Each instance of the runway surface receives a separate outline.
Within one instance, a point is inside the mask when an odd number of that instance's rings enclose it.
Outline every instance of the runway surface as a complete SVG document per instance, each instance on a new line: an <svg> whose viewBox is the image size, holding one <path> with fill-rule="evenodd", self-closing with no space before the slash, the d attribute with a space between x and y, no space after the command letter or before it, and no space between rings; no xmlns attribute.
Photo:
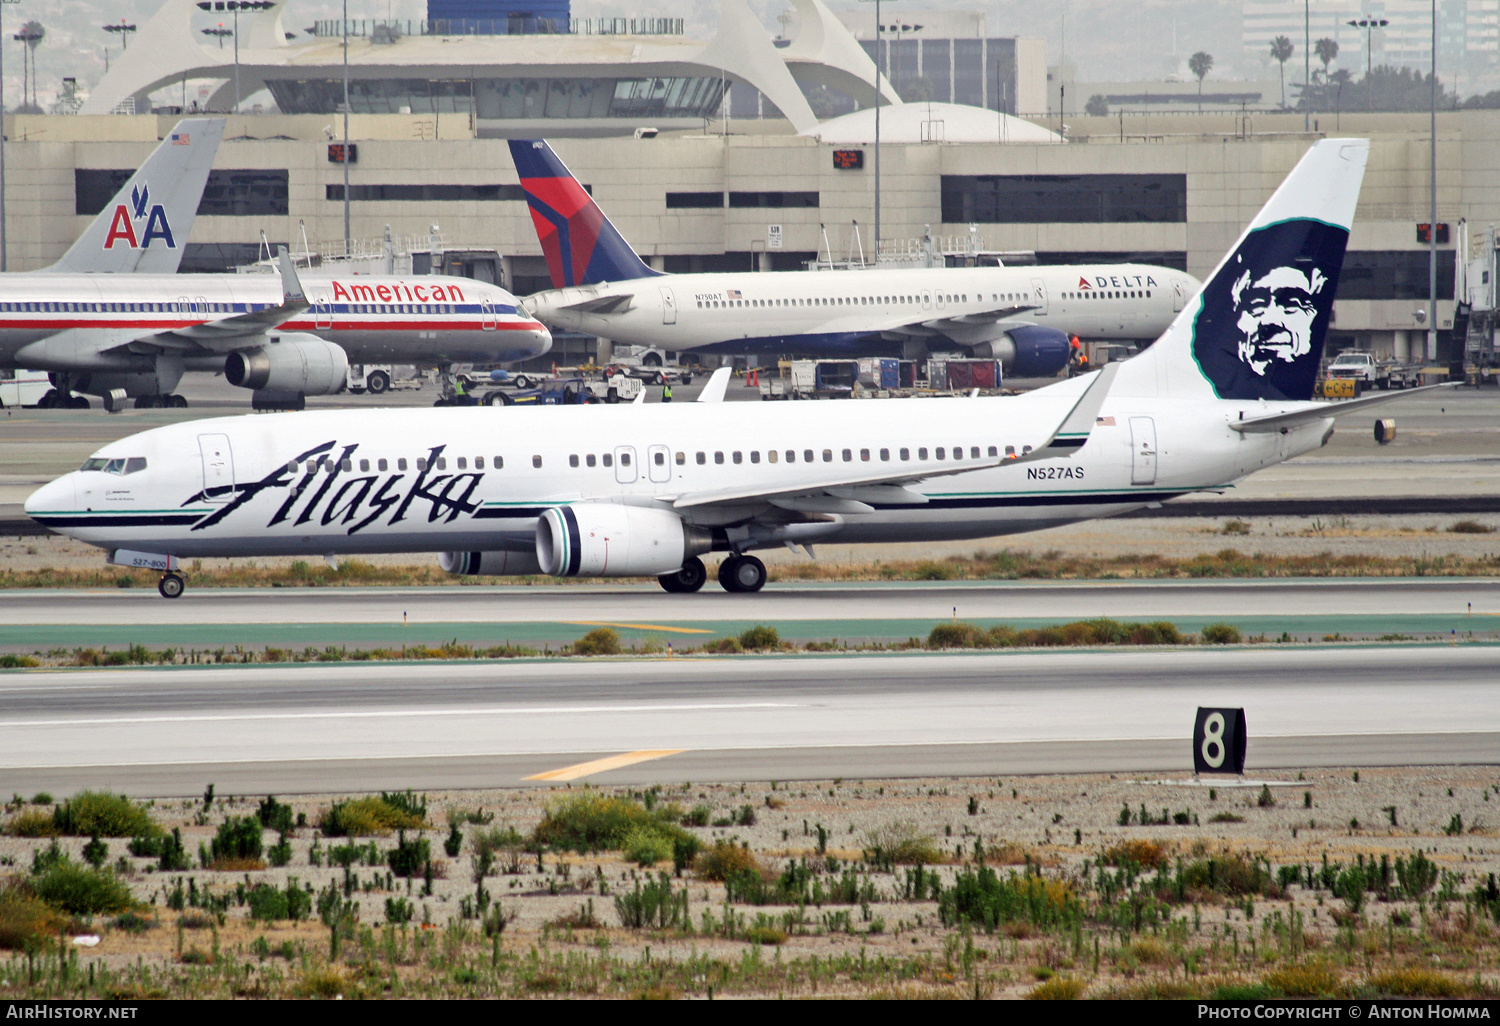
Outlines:
<svg viewBox="0 0 1500 1026"><path fill-rule="evenodd" d="M1493 639L1500 630L1500 580L1471 578L1342 579L1299 580L857 583L783 583L753 595L731 595L710 584L697 595L668 595L653 584L391 588L194 589L170 604L152 590L0 591L0 650L18 651L98 645L209 648L225 645L382 647L439 643L552 645L570 642L597 625L610 625L629 643L697 644L760 624L774 624L784 639L905 640L955 618L983 626L1004 623L1023 628L1102 616L1132 621L1169 619L1187 632L1224 620L1246 633L1302 637L1460 634Z"/></svg>
<svg viewBox="0 0 1500 1026"><path fill-rule="evenodd" d="M106 786L144 795L196 794L211 781L224 793L517 786L529 777L623 783L1060 772L1181 771L1190 768L1189 736L1197 705L1243 706L1250 729L1249 770L1282 766L1489 763L1500 761L1500 649L1487 646L1429 646L1412 648L1177 650L961 655L765 657L730 660L326 665L121 670L0 675L0 787L20 791ZM605 758L602 768L568 769Z"/></svg>

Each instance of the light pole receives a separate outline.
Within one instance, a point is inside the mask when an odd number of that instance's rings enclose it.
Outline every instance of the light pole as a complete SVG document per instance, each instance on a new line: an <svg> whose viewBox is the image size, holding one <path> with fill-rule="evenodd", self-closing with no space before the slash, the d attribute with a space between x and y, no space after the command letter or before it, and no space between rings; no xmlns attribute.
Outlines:
<svg viewBox="0 0 1500 1026"><path fill-rule="evenodd" d="M350 257L352 244L349 165L350 161L349 132L350 79L348 57L348 19L347 14L348 0L343 0L342 37L343 67L343 126L344 158L342 162L343 178L344 234L346 258Z"/></svg>
<svg viewBox="0 0 1500 1026"><path fill-rule="evenodd" d="M239 54L238 17L240 11L263 11L274 6L273 0L201 0L195 5L202 10L229 10L233 16L233 30L224 30L221 24L217 30L203 30L204 34L219 36L221 49L223 34L232 34L234 38L234 65L235 99L234 112L238 112L241 100Z"/></svg>
<svg viewBox="0 0 1500 1026"><path fill-rule="evenodd" d="M223 39L233 35L233 30L225 28L220 24L218 26L201 30L202 34L218 39L220 49L222 49L223 43Z"/></svg>
<svg viewBox="0 0 1500 1026"><path fill-rule="evenodd" d="M6 137L5 129L3 91L4 76L3 69L3 57L4 47L0 44L0 272L7 271L5 191L5 162L4 158ZM0 0L0 5L16 4L21 0ZM3 26L0 26L0 40L4 39ZM0 6L2 12L4 6Z"/></svg>
<svg viewBox="0 0 1500 1026"><path fill-rule="evenodd" d="M1437 100L1436 65L1438 39L1436 13L1436 0L1431 1L1431 62L1430 85L1431 103L1430 112L1430 180L1429 255L1429 314L1425 358L1430 361L1436 358L1437 311L1436 307L1437 245L1436 198L1437 194L1436 171L1436 104ZM1468 255L1455 253L1455 261Z"/></svg>
<svg viewBox="0 0 1500 1026"><path fill-rule="evenodd" d="M137 30L137 25L129 24L122 18L119 23L113 23L102 26L104 31L119 36L122 41L122 50L128 50L128 41L129 35Z"/></svg>
<svg viewBox="0 0 1500 1026"><path fill-rule="evenodd" d="M1367 57L1367 73L1366 77L1367 97L1367 110L1372 109L1372 84L1371 79L1372 41L1373 29L1377 27L1384 28L1389 24L1388 19L1365 16L1358 19L1350 20L1347 24L1352 27L1366 29L1367 35L1366 53Z"/></svg>
<svg viewBox="0 0 1500 1026"><path fill-rule="evenodd" d="M881 232L881 135L882 77L881 40L884 29L881 17L881 0L873 0L875 7L875 73L874 80L875 94L874 99L875 111L874 212L874 251L876 263L879 261Z"/></svg>
<svg viewBox="0 0 1500 1026"><path fill-rule="evenodd" d="M1304 132L1309 132L1310 104L1310 0L1304 0L1304 76L1303 97L1304 117Z"/></svg>

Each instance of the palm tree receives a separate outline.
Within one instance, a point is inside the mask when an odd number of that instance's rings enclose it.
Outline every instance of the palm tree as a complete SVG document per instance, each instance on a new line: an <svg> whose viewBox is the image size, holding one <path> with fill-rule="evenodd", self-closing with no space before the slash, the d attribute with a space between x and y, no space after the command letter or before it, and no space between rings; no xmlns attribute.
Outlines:
<svg viewBox="0 0 1500 1026"><path fill-rule="evenodd" d="M1191 56L1188 62L1190 70L1198 79L1198 87L1199 99L1198 108L1201 113L1202 87L1203 80L1213 67L1214 59L1212 55L1203 51L1198 51Z"/></svg>
<svg viewBox="0 0 1500 1026"><path fill-rule="evenodd" d="M1337 58L1339 51L1339 45L1334 39L1324 37L1318 40L1314 45L1314 53L1323 65L1324 78L1327 79L1329 65Z"/></svg>
<svg viewBox="0 0 1500 1026"><path fill-rule="evenodd" d="M27 51L23 53L23 91L22 104L19 110L26 113L42 113L35 101L36 84L35 59L35 52L40 43L45 37L45 29L40 22L32 20L25 23L21 30L12 38L25 44Z"/></svg>
<svg viewBox="0 0 1500 1026"><path fill-rule="evenodd" d="M1285 64L1294 54L1294 46L1287 36L1278 36L1271 43L1270 50L1272 58L1278 62L1280 66L1281 96L1281 107L1286 108L1286 99L1284 70Z"/></svg>

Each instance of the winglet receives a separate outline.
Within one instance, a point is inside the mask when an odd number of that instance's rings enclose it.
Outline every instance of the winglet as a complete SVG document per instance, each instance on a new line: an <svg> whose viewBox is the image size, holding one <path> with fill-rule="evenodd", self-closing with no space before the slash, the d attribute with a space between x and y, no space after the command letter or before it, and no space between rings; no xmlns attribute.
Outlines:
<svg viewBox="0 0 1500 1026"><path fill-rule="evenodd" d="M1095 379L1084 392L1047 442L1009 462L1024 462L1061 457L1070 457L1087 442L1103 403L1118 372L1123 363L1110 363L1099 371Z"/></svg>
<svg viewBox="0 0 1500 1026"><path fill-rule="evenodd" d="M723 403L732 374L732 367L725 366L717 369L713 372L696 401L700 403Z"/></svg>
<svg viewBox="0 0 1500 1026"><path fill-rule="evenodd" d="M294 264L286 246L282 245L278 247L279 268L283 293L283 305L289 305L299 303L306 304L306 297Z"/></svg>

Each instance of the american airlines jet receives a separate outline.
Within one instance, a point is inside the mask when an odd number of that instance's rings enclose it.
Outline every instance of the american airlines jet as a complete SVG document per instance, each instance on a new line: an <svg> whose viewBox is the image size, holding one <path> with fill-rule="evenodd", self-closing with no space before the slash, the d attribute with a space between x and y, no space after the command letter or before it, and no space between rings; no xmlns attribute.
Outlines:
<svg viewBox="0 0 1500 1026"><path fill-rule="evenodd" d="M894 399L845 404L716 404L316 412L207 420L161 427L112 442L26 500L27 514L55 531L104 548L115 564L157 568L163 596L183 593L179 558L432 551L451 573L585 577L655 576L669 592L696 592L708 577L703 555L723 552L717 579L730 592L757 591L767 576L756 549L830 541L880 543L989 537L1114 515L1233 482L1328 442L1335 418L1412 392L1333 403L1310 400L1369 148L1366 139L1331 139L1314 144L1157 343L1129 360L1016 397L934 400Z"/></svg>
<svg viewBox="0 0 1500 1026"><path fill-rule="evenodd" d="M506 363L546 354L551 345L551 334L500 287L464 278L433 275L406 277L307 273L290 302L287 282L270 275L176 274L223 128L223 119L185 119L175 128L56 265L40 271L0 275L0 367L48 371L54 387L40 402L45 407L88 408L86 393L103 397L111 409L133 396L137 406L187 406L174 391L186 371L222 372L231 383L253 390L256 408L301 408L307 395L333 394L345 388L349 360L367 363L398 362L440 367L449 382L452 363Z"/></svg>
<svg viewBox="0 0 1500 1026"><path fill-rule="evenodd" d="M1070 358L1069 333L1093 340L1153 340L1167 327L1199 283L1183 272L1159 266L1123 264L759 273L664 274L647 267L544 140L511 140L509 145L555 288L526 297L522 304L549 327L590 333L616 341L685 352L770 355L893 356L915 359L937 350L1002 360L1006 374L1022 377L1053 377Z"/></svg>

